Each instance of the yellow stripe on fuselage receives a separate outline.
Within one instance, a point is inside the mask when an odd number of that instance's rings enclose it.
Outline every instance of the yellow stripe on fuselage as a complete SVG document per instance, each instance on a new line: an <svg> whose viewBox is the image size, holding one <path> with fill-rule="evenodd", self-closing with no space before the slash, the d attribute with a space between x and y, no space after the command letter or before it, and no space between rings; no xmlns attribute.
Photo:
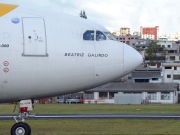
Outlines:
<svg viewBox="0 0 180 135"><path fill-rule="evenodd" d="M6 4L4 4L0 3L0 17L8 13L18 7L18 5Z"/></svg>

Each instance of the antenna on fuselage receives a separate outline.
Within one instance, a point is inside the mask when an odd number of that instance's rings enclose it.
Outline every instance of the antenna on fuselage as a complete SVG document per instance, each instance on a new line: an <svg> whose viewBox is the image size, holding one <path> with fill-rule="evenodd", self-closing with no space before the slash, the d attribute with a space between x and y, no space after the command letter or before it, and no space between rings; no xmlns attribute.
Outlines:
<svg viewBox="0 0 180 135"><path fill-rule="evenodd" d="M81 19L82 18L88 19L87 18L86 14L84 10L81 10L80 15Z"/></svg>

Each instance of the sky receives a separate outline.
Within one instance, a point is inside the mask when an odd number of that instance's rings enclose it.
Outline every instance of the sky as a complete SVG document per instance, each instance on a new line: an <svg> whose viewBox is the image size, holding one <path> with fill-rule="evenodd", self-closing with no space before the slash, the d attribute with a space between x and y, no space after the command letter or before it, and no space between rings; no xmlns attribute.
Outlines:
<svg viewBox="0 0 180 135"><path fill-rule="evenodd" d="M140 26L159 26L160 33L168 34L173 33L180 32L180 0L0 0L0 2L19 4L23 5L27 5L41 8L45 8L48 10L54 10L54 11L66 13L71 15L78 16L81 10L85 10L88 19L101 25L105 27L112 32L113 31L118 31L122 27L129 27L133 31L135 30L140 31Z"/></svg>

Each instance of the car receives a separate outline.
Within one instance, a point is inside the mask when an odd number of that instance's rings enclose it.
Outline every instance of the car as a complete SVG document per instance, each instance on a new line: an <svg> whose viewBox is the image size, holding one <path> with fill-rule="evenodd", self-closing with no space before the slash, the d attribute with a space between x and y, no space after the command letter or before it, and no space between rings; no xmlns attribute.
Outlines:
<svg viewBox="0 0 180 135"><path fill-rule="evenodd" d="M66 99L65 98L65 102L70 104L73 103L79 103L79 99L76 97L70 97Z"/></svg>
<svg viewBox="0 0 180 135"><path fill-rule="evenodd" d="M56 101L58 102L56 103L65 103L65 101L64 96L59 96Z"/></svg>

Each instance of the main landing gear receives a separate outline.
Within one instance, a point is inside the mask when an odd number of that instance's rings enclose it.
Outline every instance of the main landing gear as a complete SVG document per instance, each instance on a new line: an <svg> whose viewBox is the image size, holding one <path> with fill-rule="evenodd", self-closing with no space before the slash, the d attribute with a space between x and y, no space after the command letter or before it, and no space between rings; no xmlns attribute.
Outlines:
<svg viewBox="0 0 180 135"><path fill-rule="evenodd" d="M20 101L19 112L19 116L15 116L14 119L17 122L12 126L11 131L11 135L31 135L31 130L30 126L26 123L25 124L25 119L27 119L29 117L30 113L30 111L34 110L33 109L33 105L31 100L22 100ZM21 120L21 122L19 122L18 123L17 118L20 118Z"/></svg>

